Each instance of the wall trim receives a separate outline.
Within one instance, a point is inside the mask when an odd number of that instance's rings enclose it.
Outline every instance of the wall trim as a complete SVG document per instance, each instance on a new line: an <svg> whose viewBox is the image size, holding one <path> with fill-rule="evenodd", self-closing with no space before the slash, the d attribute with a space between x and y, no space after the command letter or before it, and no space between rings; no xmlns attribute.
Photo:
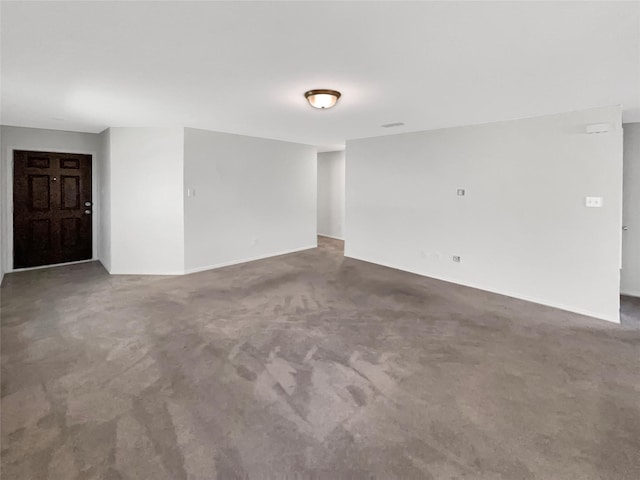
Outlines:
<svg viewBox="0 0 640 480"><path fill-rule="evenodd" d="M533 303L587 316L619 324L620 320L619 314L615 317L611 317L603 314L573 307L558 303L551 302L537 298L524 295L506 290L489 288L477 285L470 282L463 282L452 278L425 274L415 270L410 270L404 267L361 258L350 254L345 253L345 257L394 269L411 273L425 277L454 284L472 288L513 298L526 301Z"/></svg>
<svg viewBox="0 0 640 480"><path fill-rule="evenodd" d="M179 271L157 272L120 272L116 271L114 272L107 272L111 275L123 275L146 276L181 276L186 273L183 271Z"/></svg>
<svg viewBox="0 0 640 480"><path fill-rule="evenodd" d="M268 258L284 255L317 248L317 244L316 244L290 250L277 252L233 261L189 269L185 269L184 274L190 274L214 269L245 263Z"/></svg>
<svg viewBox="0 0 640 480"><path fill-rule="evenodd" d="M344 237L341 237L335 236L319 233L316 234L319 236L320 236L337 240L343 241L345 240Z"/></svg>

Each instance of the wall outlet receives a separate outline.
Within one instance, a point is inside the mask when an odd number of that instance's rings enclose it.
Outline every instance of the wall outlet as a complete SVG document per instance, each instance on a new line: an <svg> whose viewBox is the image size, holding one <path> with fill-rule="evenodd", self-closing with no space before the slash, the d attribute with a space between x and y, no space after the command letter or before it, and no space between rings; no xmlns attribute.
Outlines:
<svg viewBox="0 0 640 480"><path fill-rule="evenodd" d="M459 256L454 255L452 258L453 262L460 263L461 261L461 257Z"/></svg>
<svg viewBox="0 0 640 480"><path fill-rule="evenodd" d="M586 197L585 202L586 207L596 208L601 207L602 207L603 203L603 201L602 197Z"/></svg>
<svg viewBox="0 0 640 480"><path fill-rule="evenodd" d="M460 196L465 196L465 189L457 189L457 195Z"/></svg>

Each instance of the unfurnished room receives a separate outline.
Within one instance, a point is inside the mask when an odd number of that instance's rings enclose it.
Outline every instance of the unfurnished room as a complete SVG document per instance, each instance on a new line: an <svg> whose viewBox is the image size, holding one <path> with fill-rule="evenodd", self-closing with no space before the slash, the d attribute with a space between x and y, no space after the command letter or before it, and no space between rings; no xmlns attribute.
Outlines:
<svg viewBox="0 0 640 480"><path fill-rule="evenodd" d="M233 479L632 480L640 479L640 1L1 1L0 6L0 475L7 480L223 480Z"/></svg>

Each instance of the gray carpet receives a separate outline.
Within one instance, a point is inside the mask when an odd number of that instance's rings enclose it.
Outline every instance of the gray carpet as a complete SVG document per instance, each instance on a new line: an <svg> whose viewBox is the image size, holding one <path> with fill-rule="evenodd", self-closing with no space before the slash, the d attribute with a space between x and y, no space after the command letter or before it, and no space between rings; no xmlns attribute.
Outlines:
<svg viewBox="0 0 640 480"><path fill-rule="evenodd" d="M640 331L342 257L340 242L322 239L318 249L181 277L108 276L98 262L8 275L2 287L2 474L5 479L140 479L161 480L263 478L390 479L640 479Z"/></svg>

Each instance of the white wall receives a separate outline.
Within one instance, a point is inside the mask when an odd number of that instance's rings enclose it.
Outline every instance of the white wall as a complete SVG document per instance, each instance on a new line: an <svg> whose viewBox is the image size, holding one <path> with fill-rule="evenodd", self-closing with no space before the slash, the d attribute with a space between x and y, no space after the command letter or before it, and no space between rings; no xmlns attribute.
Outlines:
<svg viewBox="0 0 640 480"><path fill-rule="evenodd" d="M640 123L630 123L624 125L624 178L623 223L628 226L629 230L623 232L623 257L621 283L621 293L640 297Z"/></svg>
<svg viewBox="0 0 640 480"><path fill-rule="evenodd" d="M13 192L13 150L53 151L57 152L91 154L93 158L92 168L93 198L93 259L97 259L99 248L99 237L98 232L101 210L97 188L101 167L102 158L100 156L101 146L98 134L5 126L1 126L2 145L1 149L2 165L2 182L0 186L0 198L2 222L2 241L3 251L2 259L3 271L7 272L13 270L13 223L12 214Z"/></svg>
<svg viewBox="0 0 640 480"><path fill-rule="evenodd" d="M102 161L100 165L100 181L97 194L101 206L101 210L99 232L99 246L98 257L101 262L107 271L111 271L111 178L110 129L107 129L99 134Z"/></svg>
<svg viewBox="0 0 640 480"><path fill-rule="evenodd" d="M344 234L345 194L345 151L337 151L335 152L318 153L318 158L317 227L318 234L335 238L342 239Z"/></svg>
<svg viewBox="0 0 640 480"><path fill-rule="evenodd" d="M7 255L5 251L6 247L5 234L5 213L4 202L5 204L4 188L6 175L5 170L6 165L3 159L0 163L0 287L4 277L4 260ZM2 129L0 126L0 152L4 150L4 147L2 133Z"/></svg>
<svg viewBox="0 0 640 480"><path fill-rule="evenodd" d="M368 261L594 316L612 321L619 321L619 271L621 247L622 149L621 111L620 107L608 107L552 116L351 141L347 142L346 255ZM586 124L611 123L612 132L604 134L585 134ZM585 196L601 196L605 200L602 208L585 208ZM456 196L457 188L466 188L466 196ZM461 263L452 262L453 255L461 255Z"/></svg>
<svg viewBox="0 0 640 480"><path fill-rule="evenodd" d="M278 141L186 128L184 182L185 196L195 188L195 196L185 197L185 270L191 272L294 251L316 246L316 153L314 147Z"/></svg>
<svg viewBox="0 0 640 480"><path fill-rule="evenodd" d="M184 144L184 128L121 128L110 128L110 201L111 239L110 272L116 274L179 274L184 272L183 175Z"/></svg>

